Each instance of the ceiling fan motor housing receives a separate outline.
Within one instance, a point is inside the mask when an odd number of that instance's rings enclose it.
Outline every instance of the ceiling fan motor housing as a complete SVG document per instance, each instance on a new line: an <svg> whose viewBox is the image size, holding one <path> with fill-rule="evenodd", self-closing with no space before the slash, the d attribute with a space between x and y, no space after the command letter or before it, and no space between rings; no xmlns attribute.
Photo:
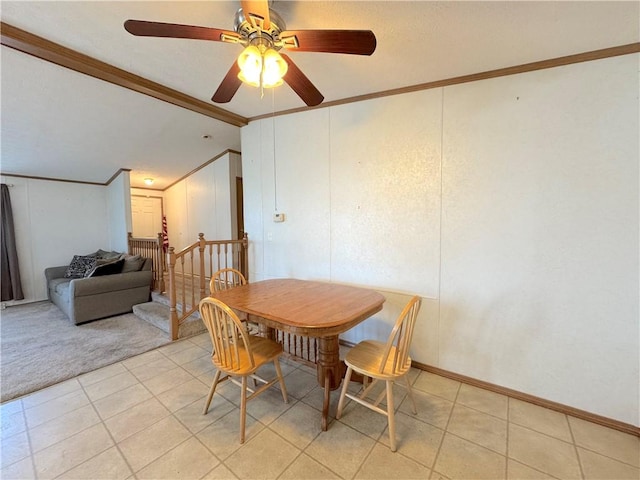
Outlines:
<svg viewBox="0 0 640 480"><path fill-rule="evenodd" d="M284 80L308 106L316 106L325 99L322 94L287 55L277 51L284 49L292 51L334 53L358 55L371 55L376 49L376 38L371 30L332 30L320 29L298 30L286 30L285 23L278 13L268 7L268 0L241 0L242 7L234 15L234 31L217 28L129 19L124 24L125 29L130 33L137 36L178 38L224 42L243 45L245 49L241 55L247 53L243 63L249 72L249 53L257 51L263 66L268 58L270 64L275 62L278 66L273 86L278 85L280 80ZM241 69L238 62L234 62L211 99L217 103L227 103L232 99L244 80L240 77Z"/></svg>
<svg viewBox="0 0 640 480"><path fill-rule="evenodd" d="M269 8L269 13L270 21L267 29L265 28L264 19L257 15L249 13L246 17L241 7L236 13L234 19L234 29L238 34L247 39L247 44L254 44L265 43L262 39L266 39L270 47L278 50L283 47L279 36L286 28L284 20L280 17L278 13Z"/></svg>

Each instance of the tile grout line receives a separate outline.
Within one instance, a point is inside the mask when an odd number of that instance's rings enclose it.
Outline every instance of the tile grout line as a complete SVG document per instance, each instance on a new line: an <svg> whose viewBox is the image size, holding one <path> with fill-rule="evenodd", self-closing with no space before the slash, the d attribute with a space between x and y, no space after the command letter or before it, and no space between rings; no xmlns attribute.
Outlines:
<svg viewBox="0 0 640 480"><path fill-rule="evenodd" d="M461 382L458 382L458 386L455 397L452 403L451 409L446 423L443 429L443 435L435 455L431 469L430 475L430 479L434 478L435 467L442 448L443 443L446 436L448 432L447 431L457 400L461 387Z"/></svg>
<svg viewBox="0 0 640 480"><path fill-rule="evenodd" d="M373 440L373 444L370 448L368 452L365 454L363 459L358 466L355 471L351 478L355 478L364 464L365 464L375 447L379 442L367 435L361 432L355 428L345 423L338 420L334 419L335 422L338 422L345 427L357 432L357 433ZM340 478L344 478L335 472ZM323 434L322 430L318 435ZM325 464L324 467L328 468Z"/></svg>
<svg viewBox="0 0 640 480"><path fill-rule="evenodd" d="M270 425L280 418L294 406L299 403L302 403L301 400L294 397L297 401L279 415L268 425L264 424L264 429L256 434L259 435L263 431L267 430L271 433L277 436L287 443L298 449L298 447L277 432L271 429ZM280 478L284 473L304 452L308 446L304 449L300 449L299 453L294 458L283 470L276 478ZM220 461L224 466L235 475L234 471L224 461ZM246 442L230 455L226 458L228 459L247 443ZM258 423L262 423L260 420L246 413ZM234 405L234 410L240 408L227 399L227 400ZM310 444L318 437L317 436L308 444ZM233 410L227 414L227 415L231 414ZM286 375L294 373L293 371Z"/></svg>
<svg viewBox="0 0 640 480"><path fill-rule="evenodd" d="M34 478L38 478L37 470L35 463L35 456L34 452L31 438L30 429L27 422L26 413L26 409L24 404L20 398L20 401L21 412L23 419L25 427L25 435L26 435L29 448L29 456Z"/></svg>
<svg viewBox="0 0 640 480"><path fill-rule="evenodd" d="M565 422L568 422L571 441L565 441L553 435L548 434L533 428L515 423L512 419L511 405L514 400L510 397L505 395L507 402L507 418L506 455L505 476L509 471L508 463L510 459L509 454L510 450L509 445L509 441L510 437L509 433L511 425L542 435L542 436L572 444L579 466L581 474L581 478L585 478L585 474L578 450L578 446L576 442L576 437L571 426L570 418L565 414ZM115 441L111 432L106 426L106 420L101 417L97 412L97 402L123 391L135 385L129 385L122 389L100 398L95 401L88 397L86 388L90 385L85 385L76 379L78 387L77 392L82 392L88 400L91 405L93 410L98 416L98 422L86 428L75 433L67 438L71 438L101 423L106 430L111 440L127 466L130 472L134 472L131 466L120 450L119 443ZM438 448L431 466L430 478L435 478L434 470L441 452L444 442L444 437L449 434L459 438L463 438L447 431L451 424L454 409L459 405L489 416L495 418L499 418L490 413L484 412L460 403L461 385L459 383L456 393L453 403L449 399L444 399L452 403L448 418L443 431L443 436L439 443ZM28 441L31 466L35 475L37 475L33 445L31 441L31 432L33 429L28 427L27 416L27 409L24 404L23 399L18 399L22 419L25 424L25 429ZM132 369L124 365L124 361L121 362L123 369L130 373L134 376L137 385L141 385L146 392L154 399L164 405L154 393L150 391L146 385L132 373ZM201 378L204 374L198 376L190 371L185 369L183 365L178 365L169 355L169 353L160 352L161 355L186 372L192 378L194 378L206 385L206 382ZM309 447L317 438L320 433L318 433L296 456L284 469L277 478L282 477L284 473L295 461L301 457L301 454L306 452ZM584 449L606 458L631 467L636 470L639 468L622 460L608 456L610 455L588 448ZM374 443L372 449L366 454L364 463L366 459L371 457L371 453L378 443L382 444L381 440L384 434L384 430L378 435L377 439L367 435L368 437L373 439ZM75 465L65 471L68 472L73 469L90 461L111 448L111 445L104 450L98 453L76 465ZM180 445L194 437L202 445L202 441L187 427L190 435L182 442L172 447L169 451L172 451ZM58 400L65 395L60 395L32 406L31 408L44 407L48 403ZM181 425L185 427L187 426L175 415L178 410L173 411L166 407L170 415ZM210 473L220 465L228 468L224 461L220 460L215 453L211 452L214 458L218 459L219 463L208 472ZM543 474L544 472L535 467L530 466L527 464L513 459L514 463L520 464ZM275 434L286 442L291 443L290 441L283 437L275 431L271 429L271 423L264 427ZM419 393L433 396L439 398L445 398L425 391L417 389ZM293 365L295 368L289 373L292 374L297 370L302 372L306 375L310 373ZM472 441L464 439L464 440L488 450L493 450L489 448ZM335 474L331 469L323 463L313 459L320 465ZM50 419L32 428L36 428L49 422L54 420L60 416ZM439 430L439 428L419 418L418 420ZM182 408L196 403L203 400L201 398L195 400ZM296 403L301 403L305 405L312 406L307 403L302 401L302 399L296 399ZM412 461L417 461L399 452L399 455ZM406 395L398 404L398 410L406 399ZM71 413L85 407L83 406L66 413ZM22 459L12 463L12 465L27 459L23 457ZM411 383L415 384L419 376L418 374ZM114 377L112 376L99 380L106 381ZM150 464L162 457L162 455L148 463ZM363 463L358 468L356 472L356 476L362 467ZM276 419L279 418L287 412L280 413ZM67 439L62 439L52 445L59 443ZM231 402L235 409L239 408ZM157 395L161 395L165 392L161 392ZM348 427L358 431L358 430L346 425ZM136 478L135 472L132 478ZM208 452L209 448L204 445ZM196 346L202 349L201 345ZM307 392L307 396L312 392ZM162 375L160 372L157 376ZM232 409L229 414L233 413ZM293 408L294 404L289 408ZM148 425L145 429L150 427ZM141 467L146 468L147 466Z"/></svg>
<svg viewBox="0 0 640 480"><path fill-rule="evenodd" d="M114 446L123 460L127 466L131 475L135 477L135 473L127 458L123 453L120 448L119 442L116 441L108 427L106 425L103 418L97 410L93 400L89 396L85 389L83 384L79 382L82 390L83 390L96 414L100 420L100 422L112 441ZM137 377L131 373L129 369L121 361L120 363L124 369L136 378L136 380L140 383ZM91 459L89 459L73 468L72 469L85 463ZM101 451L100 453L91 458L94 458L102 453Z"/></svg>
<svg viewBox="0 0 640 480"><path fill-rule="evenodd" d="M99 422L89 426L71 435L52 444L41 450L42 451L68 440L98 425L101 425L107 433L113 444L98 452L94 455L58 474L56 478L92 460L113 447L116 447L127 465L131 474L133 474L133 470L122 453L121 453L117 443L104 423L102 418L96 408L92 400L85 389L85 386L78 379L78 384L80 385L80 389L86 397L91 407L99 420ZM85 405L66 413L65 415L79 410L80 409L88 405ZM100 380L103 381L114 377L113 376ZM36 477L38 477L38 472L35 470ZM34 457L36 452L32 453ZM52 419L48 421L55 420L56 419Z"/></svg>
<svg viewBox="0 0 640 480"><path fill-rule="evenodd" d="M197 438L197 434L193 433L193 436L209 451L219 460L219 465L223 466L231 472L233 473L233 471L230 466L229 466L212 451ZM290 442L290 441L283 437L277 432L271 429L269 425L264 425L263 431L266 430L276 435L284 441L296 448L298 448ZM302 455L308 446L304 449L300 449L300 451L288 465L284 469L278 476L279 477ZM281 417L295 405L299 403L304 403L300 399L293 397L295 399L295 403L293 404L274 419L271 423L275 422L279 418ZM223 416L229 415L236 409L240 408L234 404L231 400L226 398L220 393L217 394L233 405L233 409ZM191 403L190 405L200 402L206 397L206 395L201 398ZM254 419L256 422L261 423L260 420L254 417L247 413L247 415ZM296 370L299 370L296 365L295 368L290 372L287 375L293 374ZM227 459L230 457L242 447L242 444L240 447L227 457ZM200 432L209 427L207 426L199 431ZM312 440L309 444L313 442L317 436ZM209 473L218 467L216 466ZM258 435L261 433L259 431ZM180 421L179 419L176 420Z"/></svg>
<svg viewBox="0 0 640 480"><path fill-rule="evenodd" d="M580 471L581 476L582 480L586 478L582 464L582 461L577 449L576 440L568 417L565 413L565 421L568 427L572 442L572 444L576 457Z"/></svg>
<svg viewBox="0 0 640 480"><path fill-rule="evenodd" d="M122 451L120 447L120 443L125 440L147 429L163 420L168 417L165 417L147 426L143 429L128 436L116 443L119 452L125 462L132 473L132 477L137 480L137 474L138 472L134 470L126 456ZM157 401L161 405L166 408L166 407L147 386L142 380L140 380L130 368L123 364L123 366L129 373L135 377L138 384L142 386L151 396L151 398L138 403L135 405L137 406L143 403L148 400L153 399ZM158 349L156 349L160 354L174 363L175 363L162 352ZM105 424L105 427L111 436L111 432ZM124 411L110 417L112 418L124 412ZM139 366L147 365L153 362L150 362ZM169 411L171 417L173 412ZM158 459L156 458L150 463ZM155 376L161 375L161 373ZM137 470L139 471L143 469Z"/></svg>
<svg viewBox="0 0 640 480"><path fill-rule="evenodd" d="M537 430L532 428L528 426L522 425L511 420L511 405L512 397L506 395L507 401L507 436L510 429L511 424L524 429L547 437L552 439L566 443L570 443L559 438ZM551 474L538 468L511 457L507 456L507 464L509 460L511 460L530 469L534 470L548 476L552 478L558 478ZM584 479L584 475L580 478ZM508 449L508 442L507 447Z"/></svg>
<svg viewBox="0 0 640 480"><path fill-rule="evenodd" d="M175 416L175 412L169 409L158 397L154 392L149 389L145 383L141 380L132 372L131 372L140 384L150 393L151 397L170 413L168 415L147 426L138 432L128 436L124 440L129 438L154 426L168 418L172 418L188 431L189 435L188 437L157 457L153 459L136 471L130 467L134 477L137 478L137 474L145 468L157 461L165 455L179 447L179 446L193 438L206 448L218 461L218 465L223 464L219 457L203 444L200 440L179 418ZM157 350L163 356L196 380L200 381L196 376L182 367L182 365L178 364L168 355L165 352L161 351L162 347ZM149 380L157 377L167 372L162 372L146 380ZM201 398L189 404L184 407L191 405L205 397L206 395ZM204 474L206 475L218 466L217 465ZM187 342L193 344L189 339L184 339L183 342ZM172 353L178 353L185 348ZM129 463L123 453L123 458ZM183 385L189 381L179 384ZM169 390L164 390L161 394ZM176 370L172 368L170 371Z"/></svg>
<svg viewBox="0 0 640 480"><path fill-rule="evenodd" d="M85 389L83 384L79 382L82 389L89 401L92 406L105 430L106 430L114 445L129 469L132 476L135 477L137 472L135 471L122 451L120 447L120 443L124 440L140 432L136 432L126 437L119 442L115 440L111 431L106 425L105 421L99 413L96 408L94 404L94 400L90 398ZM124 361L119 362L126 371L134 377L138 385L140 385L150 394L152 398L159 402L165 409L166 407L148 387L135 375L131 369L124 364ZM163 420L168 417L165 417L147 426L140 431L143 431L147 429ZM119 390L99 399L95 401L101 400L110 396L121 392L127 389ZM168 357L162 352L158 350L161 355L162 355L173 363L178 367L181 366L176 364L172 359ZM89 458L85 461L71 469L83 464L90 460ZM113 418L121 413L125 413L123 411L108 418ZM138 402L135 406L139 405L145 401L150 400L148 399L141 402ZM173 416L173 412L167 409L169 412L169 416ZM92 459L104 452L101 452L90 458ZM110 379L108 378L113 378L113 376L100 380L102 381ZM157 376L161 375L163 373L159 373ZM146 364L138 365L139 366L143 366ZM151 463L159 458L154 459Z"/></svg>
<svg viewBox="0 0 640 480"><path fill-rule="evenodd" d="M510 428L510 397L507 396L506 399L507 399L506 432L506 448L505 453L506 457L505 466L505 479L509 478L508 473L509 475L509 462L510 458L509 453Z"/></svg>
<svg viewBox="0 0 640 480"><path fill-rule="evenodd" d="M405 415L410 418L414 418L419 421L421 421L417 418L417 414L415 415L406 413L399 410L402 405L409 397L408 389L405 388L407 387L401 386L405 389L406 393L404 397L397 408L397 411L394 413ZM394 453L416 463L421 466L426 468L430 468L429 476L431 476L433 469L429 467L425 464L404 454L398 451ZM379 438L378 442L386 448L389 448L380 441L384 433L384 429ZM427 425L438 428L426 422L422 422ZM413 382L412 387L419 374L415 378ZM417 391L422 391L421 389ZM417 404L416 409L417 411Z"/></svg>
<svg viewBox="0 0 640 480"><path fill-rule="evenodd" d="M296 399L296 402L283 412L271 422L271 424L269 425L265 425L265 429L267 429L272 433L276 435L284 441L292 445L297 448L293 443L275 431L269 426L287 413L292 408L297 404L302 403L305 405L300 399ZM285 472L304 454L306 450L318 437L321 432L319 432L303 449L299 449L299 452L292 460L282 471L276 478L280 479ZM315 461L310 455L308 456ZM320 464L326 468L327 466ZM295 372L290 372L289 375ZM328 469L334 473L333 471Z"/></svg>

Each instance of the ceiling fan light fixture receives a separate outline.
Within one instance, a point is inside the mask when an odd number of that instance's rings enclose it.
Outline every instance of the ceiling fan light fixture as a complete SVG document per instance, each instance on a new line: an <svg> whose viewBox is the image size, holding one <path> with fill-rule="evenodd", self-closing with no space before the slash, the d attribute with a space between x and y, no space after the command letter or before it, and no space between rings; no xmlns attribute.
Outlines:
<svg viewBox="0 0 640 480"><path fill-rule="evenodd" d="M280 49L308 52L334 53L356 55L372 55L378 42L372 30L339 30L335 29L287 30L284 21L275 11L269 8L269 0L241 0L241 8L237 10L234 20L233 31L210 27L139 20L126 20L124 27L131 35L150 37L163 37L215 41L240 44L246 48L231 66L211 99L214 103L226 103L230 102L243 82L261 89L261 99L264 95L264 89L281 85L285 81L309 108L324 102L324 97L286 53L279 54Z"/></svg>
<svg viewBox="0 0 640 480"><path fill-rule="evenodd" d="M250 45L245 48L238 58L237 62L240 69L238 77L243 82L255 87L271 88L283 84L283 78L287 71L288 67L287 63L277 51L270 47L261 44L259 45Z"/></svg>
<svg viewBox="0 0 640 480"><path fill-rule="evenodd" d="M283 78L286 74L288 69L288 64L276 50L271 48L264 52L263 59L264 68L263 75L263 85L266 87L273 87L281 85L283 82Z"/></svg>
<svg viewBox="0 0 640 480"><path fill-rule="evenodd" d="M260 76L262 68L262 55L258 48L254 45L249 45L242 51L237 60L238 67L240 68L240 72L237 77L243 82L256 87L260 87Z"/></svg>

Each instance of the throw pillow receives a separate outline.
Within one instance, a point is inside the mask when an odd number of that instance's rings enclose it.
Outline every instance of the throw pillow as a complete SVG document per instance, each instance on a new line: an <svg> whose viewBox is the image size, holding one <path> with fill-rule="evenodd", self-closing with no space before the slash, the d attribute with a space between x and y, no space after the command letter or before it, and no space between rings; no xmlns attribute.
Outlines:
<svg viewBox="0 0 640 480"><path fill-rule="evenodd" d="M110 251L105 251L101 249L99 249L96 253L98 258L101 259L109 259L114 260L118 259L121 255L121 253L120 252Z"/></svg>
<svg viewBox="0 0 640 480"><path fill-rule="evenodd" d="M114 262L118 260L119 259L103 259L98 256L98 257L94 266L92 269L86 271L84 276L87 277L91 277L96 269L97 268Z"/></svg>
<svg viewBox="0 0 640 480"><path fill-rule="evenodd" d="M121 273L124 262L124 260L117 260L113 261L110 261L96 266L87 276L90 277L94 277L114 274Z"/></svg>
<svg viewBox="0 0 640 480"><path fill-rule="evenodd" d="M97 258L94 254L85 256L79 255L74 255L74 256L64 275L65 278L81 278L85 276L86 272L91 270L95 267Z"/></svg>
<svg viewBox="0 0 640 480"><path fill-rule="evenodd" d="M145 260L141 255L130 255L124 254L120 258L124 260L124 265L122 269L122 273L138 271L142 268Z"/></svg>

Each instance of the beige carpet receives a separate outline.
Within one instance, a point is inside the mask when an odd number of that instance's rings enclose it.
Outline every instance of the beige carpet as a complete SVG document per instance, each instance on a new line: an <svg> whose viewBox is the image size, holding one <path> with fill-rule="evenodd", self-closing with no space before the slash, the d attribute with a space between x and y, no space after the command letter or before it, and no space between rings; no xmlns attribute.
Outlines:
<svg viewBox="0 0 640 480"><path fill-rule="evenodd" d="M169 336L163 331L140 319L131 313L91 322L76 327L56 306L49 302L39 302L9 307L0 312L0 401L4 402L59 382L150 350L170 342Z"/></svg>

